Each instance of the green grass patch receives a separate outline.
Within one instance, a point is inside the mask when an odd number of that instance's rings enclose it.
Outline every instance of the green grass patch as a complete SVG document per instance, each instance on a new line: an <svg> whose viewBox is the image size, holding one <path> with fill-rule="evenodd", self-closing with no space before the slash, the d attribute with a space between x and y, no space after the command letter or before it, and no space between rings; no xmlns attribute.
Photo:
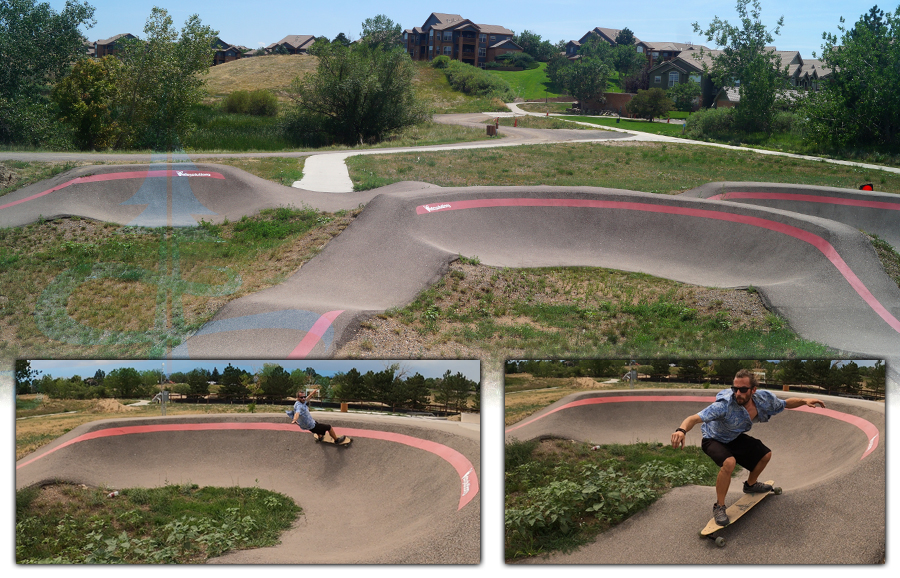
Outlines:
<svg viewBox="0 0 900 578"><path fill-rule="evenodd" d="M546 73L546 63L541 62L536 69L517 71L503 71L486 69L489 73L497 76L508 82L512 90L518 97L528 100L566 96L564 89L551 82Z"/></svg>
<svg viewBox="0 0 900 578"><path fill-rule="evenodd" d="M682 132L682 121L678 120L671 123L652 122L638 119L628 119L624 118L618 119L612 117L592 116L576 116L566 116L567 120L590 123L602 126L612 127L624 130L630 130L670 136L681 136Z"/></svg>
<svg viewBox="0 0 900 578"><path fill-rule="evenodd" d="M512 442L505 445L505 556L508 562L557 551L569 551L587 543L597 535L648 507L669 489L689 484L714 486L718 468L694 445L679 450L660 443L593 446L586 443L552 439L543 441Z"/></svg>
<svg viewBox="0 0 900 578"><path fill-rule="evenodd" d="M109 489L66 485L27 488L16 492L16 562L20 564L42 563L67 564L135 564L200 563L230 551L276 545L281 533L289 528L303 511L294 501L285 495L255 487L203 488L188 483L157 488L133 488L121 490L118 496L108 497Z"/></svg>

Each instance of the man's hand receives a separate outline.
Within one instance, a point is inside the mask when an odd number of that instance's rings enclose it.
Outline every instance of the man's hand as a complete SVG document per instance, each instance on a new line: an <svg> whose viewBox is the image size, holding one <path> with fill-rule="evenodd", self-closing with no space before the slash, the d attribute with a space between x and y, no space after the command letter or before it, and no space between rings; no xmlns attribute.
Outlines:
<svg viewBox="0 0 900 578"><path fill-rule="evenodd" d="M683 432L679 431L674 431L671 437L671 441L672 447L678 449L683 448L685 444L686 436Z"/></svg>
<svg viewBox="0 0 900 578"><path fill-rule="evenodd" d="M809 407L815 408L817 406L823 407L824 409L825 405L821 400L809 398L810 399L805 399L803 400L805 404Z"/></svg>

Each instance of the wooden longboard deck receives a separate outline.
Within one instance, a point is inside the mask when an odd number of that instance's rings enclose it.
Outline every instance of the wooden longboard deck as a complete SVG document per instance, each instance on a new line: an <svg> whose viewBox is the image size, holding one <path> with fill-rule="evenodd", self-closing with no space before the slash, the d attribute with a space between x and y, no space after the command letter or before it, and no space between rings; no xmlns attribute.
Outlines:
<svg viewBox="0 0 900 578"><path fill-rule="evenodd" d="M316 439L317 442L321 441L322 442L328 443L340 446L347 446L352 442L352 438L347 436L344 441L338 444L327 432L321 439Z"/></svg>
<svg viewBox="0 0 900 578"><path fill-rule="evenodd" d="M771 493L776 492L767 492L756 494L745 494L733 504L725 509L729 519L729 524L722 526L716 523L715 519L711 518L707 525L700 532L700 536L708 536L724 528L728 527ZM769 480L763 483L774 486L774 480Z"/></svg>

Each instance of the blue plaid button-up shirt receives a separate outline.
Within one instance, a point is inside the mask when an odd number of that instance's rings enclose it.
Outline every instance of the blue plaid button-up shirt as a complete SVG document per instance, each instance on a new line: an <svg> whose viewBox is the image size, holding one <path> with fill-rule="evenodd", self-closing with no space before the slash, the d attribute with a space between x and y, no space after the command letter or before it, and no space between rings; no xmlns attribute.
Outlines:
<svg viewBox="0 0 900 578"><path fill-rule="evenodd" d="M699 415L703 422L701 429L704 438L711 438L724 443L729 443L735 439L741 434L750 430L753 422L750 418L748 411L736 402L731 388L718 392L715 402L700 412ZM765 390L758 390L753 395L753 401L759 414L756 421L767 422L771 416L778 414L785 409L785 401L780 399L770 392Z"/></svg>

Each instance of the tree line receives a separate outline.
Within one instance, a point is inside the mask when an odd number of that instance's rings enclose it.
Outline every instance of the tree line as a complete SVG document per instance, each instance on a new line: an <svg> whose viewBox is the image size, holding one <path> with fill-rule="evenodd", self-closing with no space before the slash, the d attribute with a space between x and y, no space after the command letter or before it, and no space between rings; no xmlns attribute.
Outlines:
<svg viewBox="0 0 900 578"><path fill-rule="evenodd" d="M651 381L675 380L682 382L702 384L714 380L729 386L738 370L743 369L760 372L765 378L766 383L783 385L816 386L834 394L865 395L883 398L885 393L886 377L886 367L880 359L872 366L861 366L854 361L788 359L779 361L755 360L654 359L629 361L623 360L510 360L505 363L505 374L527 373L537 377L565 378L569 377L622 378L633 368L642 376Z"/></svg>
<svg viewBox="0 0 900 578"><path fill-rule="evenodd" d="M480 388L478 383L465 377L461 372L453 373L448 369L441 378L426 378L417 372L412 375L398 364L393 364L378 372L370 370L363 374L354 368L330 377L318 374L314 368L287 370L277 363L267 363L252 372L229 364L220 372L216 366L212 371L203 368L166 374L160 369L139 370L128 367L118 368L107 373L99 368L91 378L75 375L69 378L38 375L27 360L17 360L16 365L16 390L18 394L39 393L58 399L92 399L112 397L126 399L145 398L163 390L191 397L206 397L214 393L217 400L247 400L279 402L294 398L298 391L318 390L317 400L326 401L379 403L394 409L425 410L428 406L440 405L449 410L480 409Z"/></svg>

